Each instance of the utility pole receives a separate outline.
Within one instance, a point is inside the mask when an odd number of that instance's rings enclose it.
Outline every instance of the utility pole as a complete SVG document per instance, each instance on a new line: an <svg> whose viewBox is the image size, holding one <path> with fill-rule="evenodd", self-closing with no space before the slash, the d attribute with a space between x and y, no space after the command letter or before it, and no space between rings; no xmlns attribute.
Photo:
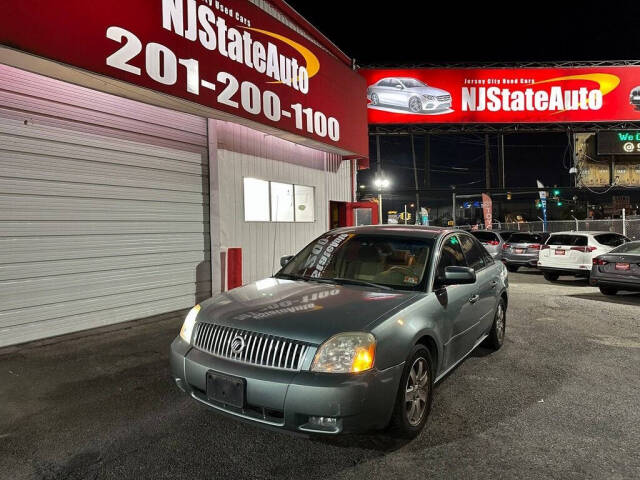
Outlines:
<svg viewBox="0 0 640 480"><path fill-rule="evenodd" d="M416 190L416 217L418 211L420 207L420 200L418 178L416 159L415 145L414 140L414 136L412 133L410 136L413 166L415 186Z"/></svg>
<svg viewBox="0 0 640 480"><path fill-rule="evenodd" d="M427 188L431 187L430 166L431 155L430 154L430 135L425 133L425 164L424 179L424 183Z"/></svg>
<svg viewBox="0 0 640 480"><path fill-rule="evenodd" d="M377 166L377 178L381 180L382 174L381 164L380 141L380 136L378 133L376 136L376 144ZM378 195L378 223L381 224L383 223L382 196L381 191Z"/></svg>
<svg viewBox="0 0 640 480"><path fill-rule="evenodd" d="M504 134L501 132L499 135L499 188L506 188L505 173L505 167L504 144Z"/></svg>
<svg viewBox="0 0 640 480"><path fill-rule="evenodd" d="M489 135L485 133L485 184L487 189L491 189L491 167L490 152L490 148Z"/></svg>
<svg viewBox="0 0 640 480"><path fill-rule="evenodd" d="M456 226L456 198L455 187L456 186L452 185L452 191L453 189L452 198L452 214L453 226Z"/></svg>

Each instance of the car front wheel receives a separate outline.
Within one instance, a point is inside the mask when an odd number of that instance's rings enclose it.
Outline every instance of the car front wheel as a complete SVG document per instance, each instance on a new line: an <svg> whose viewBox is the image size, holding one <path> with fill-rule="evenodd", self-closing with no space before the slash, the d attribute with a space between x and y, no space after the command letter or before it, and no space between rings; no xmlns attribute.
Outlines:
<svg viewBox="0 0 640 480"><path fill-rule="evenodd" d="M377 94L373 93L371 96L371 101L372 105L378 105L379 103L379 98Z"/></svg>
<svg viewBox="0 0 640 480"><path fill-rule="evenodd" d="M504 342L506 326L506 307L504 298L501 298L497 306L493 324L485 343L485 345L494 350L497 350L501 348Z"/></svg>
<svg viewBox="0 0 640 480"><path fill-rule="evenodd" d="M409 101L408 105L410 110L415 113L419 113L422 109L422 103L418 97L412 97Z"/></svg>
<svg viewBox="0 0 640 480"><path fill-rule="evenodd" d="M427 348L422 345L415 345L405 365L389 427L390 432L394 435L405 438L414 438L424 428L431 408L433 387L433 366L431 356Z"/></svg>
<svg viewBox="0 0 640 480"><path fill-rule="evenodd" d="M613 296L617 294L618 290L614 288L609 287L605 287L601 286L599 288L602 294L609 296Z"/></svg>
<svg viewBox="0 0 640 480"><path fill-rule="evenodd" d="M544 272L544 276L545 280L552 282L558 281L559 275L560 274L548 272Z"/></svg>

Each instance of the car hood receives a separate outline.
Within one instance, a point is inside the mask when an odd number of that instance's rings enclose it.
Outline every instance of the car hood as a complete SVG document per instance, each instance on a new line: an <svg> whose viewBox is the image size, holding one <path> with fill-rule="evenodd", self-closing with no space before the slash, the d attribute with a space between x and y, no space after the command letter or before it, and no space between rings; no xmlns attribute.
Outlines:
<svg viewBox="0 0 640 480"><path fill-rule="evenodd" d="M412 88L408 88L407 90L413 93L424 95L440 96L445 95L449 95L449 92L438 88L432 87L414 87Z"/></svg>
<svg viewBox="0 0 640 480"><path fill-rule="evenodd" d="M219 295L201 303L201 310L197 318L197 322L205 322L294 339L315 344L319 344L339 332L370 330L379 321L420 297L421 293L410 291L385 290L356 286L349 286L268 278L247 285Z"/></svg>

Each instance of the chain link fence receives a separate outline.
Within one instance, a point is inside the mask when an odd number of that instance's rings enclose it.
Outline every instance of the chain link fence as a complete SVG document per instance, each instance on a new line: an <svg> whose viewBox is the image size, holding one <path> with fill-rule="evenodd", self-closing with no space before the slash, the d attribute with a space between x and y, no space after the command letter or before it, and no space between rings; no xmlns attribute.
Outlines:
<svg viewBox="0 0 640 480"><path fill-rule="evenodd" d="M640 240L640 218L625 219L627 220L617 219L595 220L580 220L548 221L546 230L544 228L543 221L529 222L516 222L512 223L498 222L494 222L492 226L492 230L503 230L529 232L540 232L545 231L552 233L556 232L573 231L586 231L613 232L625 235L632 240ZM476 225L461 225L457 227L466 230L485 229L483 224Z"/></svg>

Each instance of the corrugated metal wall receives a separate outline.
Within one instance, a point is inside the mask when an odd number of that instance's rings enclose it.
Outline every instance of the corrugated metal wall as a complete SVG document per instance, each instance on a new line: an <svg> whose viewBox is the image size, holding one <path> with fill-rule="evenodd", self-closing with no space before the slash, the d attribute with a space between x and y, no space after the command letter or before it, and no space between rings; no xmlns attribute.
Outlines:
<svg viewBox="0 0 640 480"><path fill-rule="evenodd" d="M0 65L0 346L96 327L188 307L211 292L209 238L207 128L205 119L127 100Z"/></svg>
<svg viewBox="0 0 640 480"><path fill-rule="evenodd" d="M329 200L351 202L351 177L350 162L344 161L337 167L334 156L260 133L261 141L255 143L252 130L242 126L218 121L218 164L220 207L220 242L222 247L241 247L243 251L243 284L270 276L279 269L280 256L296 253L317 236L328 230ZM244 222L243 177L249 177L315 187L315 223L304 223Z"/></svg>

